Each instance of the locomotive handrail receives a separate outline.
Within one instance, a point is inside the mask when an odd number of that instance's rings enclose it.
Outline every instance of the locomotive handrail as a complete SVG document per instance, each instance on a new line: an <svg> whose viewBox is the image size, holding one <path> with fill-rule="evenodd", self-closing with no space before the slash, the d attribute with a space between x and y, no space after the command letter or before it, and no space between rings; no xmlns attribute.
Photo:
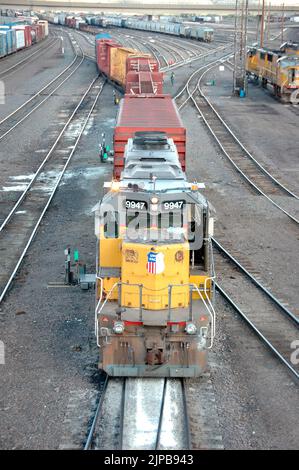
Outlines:
<svg viewBox="0 0 299 470"><path fill-rule="evenodd" d="M192 306L192 292L194 288L197 292L205 307L211 319L211 336L210 345L206 348L210 350L213 346L213 341L215 336L216 326L216 313L207 291L211 292L212 286L215 276L205 278L203 291L206 298L206 300L202 294L202 290L195 283L175 284L170 284L159 291L168 289L168 291L170 298L168 305L168 321L171 321L171 293L173 287L181 287L188 286L190 289L190 316L189 321L193 321ZM133 284L125 282L116 282L109 291L103 303L101 304L103 296L102 295L103 290L102 285L103 279L97 276L101 283L101 294L95 310L95 332L97 339L97 344L100 348L98 333L98 316L102 311L113 291L117 286L118 290L122 285L126 285L138 287L140 292L139 304L140 314L139 319L141 322L143 318L142 299L142 295L143 289L148 290L152 289L147 288L142 284ZM212 284L208 287L209 280Z"/></svg>

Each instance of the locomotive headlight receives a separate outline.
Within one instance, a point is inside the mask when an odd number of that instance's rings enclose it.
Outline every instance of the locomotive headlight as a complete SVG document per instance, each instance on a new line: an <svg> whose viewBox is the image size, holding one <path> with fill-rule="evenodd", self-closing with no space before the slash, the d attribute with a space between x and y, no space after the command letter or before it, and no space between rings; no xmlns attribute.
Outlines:
<svg viewBox="0 0 299 470"><path fill-rule="evenodd" d="M124 323L121 321L116 321L113 326L113 329L114 333L118 334L122 334L123 333L125 328L124 327Z"/></svg>
<svg viewBox="0 0 299 470"><path fill-rule="evenodd" d="M151 204L158 204L159 200L157 197L152 197L150 201L151 201Z"/></svg>
<svg viewBox="0 0 299 470"><path fill-rule="evenodd" d="M195 324L190 322L191 323L187 323L186 326L185 330L187 334L192 335L196 334L197 330L197 328Z"/></svg>

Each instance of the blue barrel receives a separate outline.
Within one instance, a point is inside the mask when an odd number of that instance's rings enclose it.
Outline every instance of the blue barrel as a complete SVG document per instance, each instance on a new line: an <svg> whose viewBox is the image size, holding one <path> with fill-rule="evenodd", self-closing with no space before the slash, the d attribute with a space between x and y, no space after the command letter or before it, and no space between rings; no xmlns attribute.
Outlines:
<svg viewBox="0 0 299 470"><path fill-rule="evenodd" d="M244 89L240 89L240 98L244 98L246 95L245 90Z"/></svg>

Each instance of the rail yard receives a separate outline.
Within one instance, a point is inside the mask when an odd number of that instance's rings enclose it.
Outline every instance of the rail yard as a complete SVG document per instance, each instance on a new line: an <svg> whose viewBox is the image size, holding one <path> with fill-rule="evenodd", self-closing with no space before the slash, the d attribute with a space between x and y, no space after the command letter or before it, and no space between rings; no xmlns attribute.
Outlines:
<svg viewBox="0 0 299 470"><path fill-rule="evenodd" d="M161 21L83 18L41 15L25 26L2 20L6 30L27 31L27 43L0 57L0 79L4 93L0 98L0 279L0 449L154 450L297 449L299 444L298 403L299 354L298 234L299 64L299 29L290 22L273 26L266 47L260 48L248 39L246 96L231 93L234 79L234 40L230 23L205 25L178 23L167 26ZM138 235L130 231L130 224L138 214ZM195 235L187 243L186 223ZM31 39L40 33L41 39L29 45L28 27ZM179 227L174 226L175 213L179 213ZM158 236L167 232L167 238L160 242ZM124 222L119 207L125 210ZM287 71L282 74L283 60Z"/></svg>

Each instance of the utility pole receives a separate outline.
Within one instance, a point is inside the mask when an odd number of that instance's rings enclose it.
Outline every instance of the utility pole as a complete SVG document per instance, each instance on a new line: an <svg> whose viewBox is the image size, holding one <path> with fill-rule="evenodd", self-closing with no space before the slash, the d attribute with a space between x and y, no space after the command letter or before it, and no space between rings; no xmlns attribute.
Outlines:
<svg viewBox="0 0 299 470"><path fill-rule="evenodd" d="M260 17L260 0L259 0L258 5L257 23L256 39L256 42L258 42L259 37L259 33Z"/></svg>
<svg viewBox="0 0 299 470"><path fill-rule="evenodd" d="M267 26L267 41L269 41L270 37L270 18L271 14L270 13L271 7L271 3L270 1L268 5L268 9Z"/></svg>
<svg viewBox="0 0 299 470"><path fill-rule="evenodd" d="M261 49L264 45L264 31L265 13L265 0L262 0L262 9L261 26L260 44Z"/></svg>
<svg viewBox="0 0 299 470"><path fill-rule="evenodd" d="M281 39L283 45L284 39L284 2L282 5L282 14L281 29Z"/></svg>
<svg viewBox="0 0 299 470"><path fill-rule="evenodd" d="M236 0L235 9L235 23L234 46L234 62L233 85L233 93L239 95L242 89L246 93L247 88L246 69L245 71L247 51L246 45L247 43L247 32L248 10L248 0Z"/></svg>

